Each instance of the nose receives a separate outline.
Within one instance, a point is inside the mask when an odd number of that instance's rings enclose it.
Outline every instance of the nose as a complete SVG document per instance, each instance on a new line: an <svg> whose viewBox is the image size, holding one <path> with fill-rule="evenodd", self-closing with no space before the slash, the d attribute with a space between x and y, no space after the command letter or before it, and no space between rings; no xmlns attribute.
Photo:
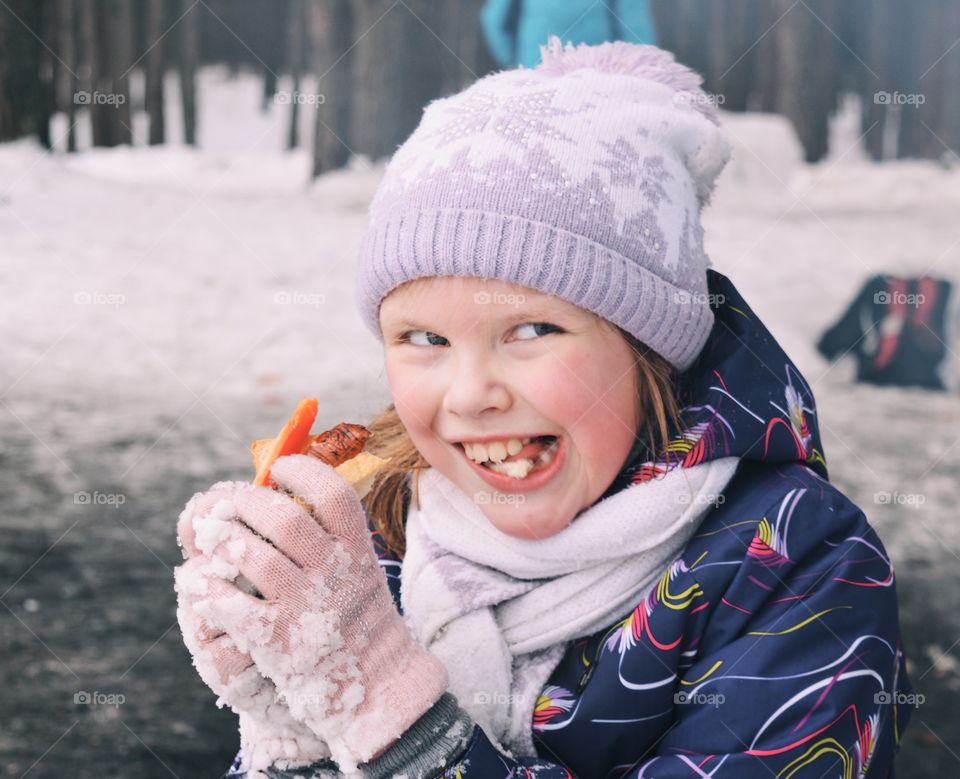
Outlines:
<svg viewBox="0 0 960 779"><path fill-rule="evenodd" d="M507 410L512 403L510 391L500 376L494 360L478 356L460 355L457 360L444 396L443 407L447 413L465 418L478 417L486 412Z"/></svg>

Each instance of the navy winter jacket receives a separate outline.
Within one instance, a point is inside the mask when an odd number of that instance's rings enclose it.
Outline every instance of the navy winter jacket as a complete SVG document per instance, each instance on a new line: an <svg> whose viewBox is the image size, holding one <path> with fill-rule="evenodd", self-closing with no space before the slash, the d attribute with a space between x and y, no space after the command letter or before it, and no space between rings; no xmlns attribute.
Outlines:
<svg viewBox="0 0 960 779"><path fill-rule="evenodd" d="M541 694L534 713L533 732L538 758L512 758L498 752L478 726L466 750L435 774L453 779L562 778L686 779L692 777L751 779L836 776L881 779L893 776L893 760L914 701L900 639L894 571L885 549L861 510L828 481L813 396L805 380L727 278L710 269L707 279L717 320L707 344L694 365L681 375L679 392L686 428L675 432L670 454L687 466L722 457L741 457L737 472L684 551L640 604L605 630L572 643ZM373 536L399 609L400 562ZM663 464L649 462L627 474L627 482L652 478Z"/></svg>

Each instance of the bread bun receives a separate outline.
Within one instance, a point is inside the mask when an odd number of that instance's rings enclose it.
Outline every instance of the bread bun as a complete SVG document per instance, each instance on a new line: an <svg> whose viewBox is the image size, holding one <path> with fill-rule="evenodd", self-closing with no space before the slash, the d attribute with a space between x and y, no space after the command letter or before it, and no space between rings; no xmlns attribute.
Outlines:
<svg viewBox="0 0 960 779"><path fill-rule="evenodd" d="M368 493L376 474L385 464L386 460L370 453L362 450L359 454L337 466L335 470L347 480L361 499ZM273 438L255 440L251 445L251 452L255 470L259 470L264 458L268 453L273 444ZM306 444L300 453L308 454L311 446L322 434L309 436Z"/></svg>

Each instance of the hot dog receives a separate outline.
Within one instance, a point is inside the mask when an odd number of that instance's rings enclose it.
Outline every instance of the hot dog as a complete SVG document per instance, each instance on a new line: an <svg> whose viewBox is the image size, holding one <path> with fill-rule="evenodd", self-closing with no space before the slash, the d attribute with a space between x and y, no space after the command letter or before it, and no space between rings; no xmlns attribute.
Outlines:
<svg viewBox="0 0 960 779"><path fill-rule="evenodd" d="M331 429L318 434L309 434L317 412L317 399L305 397L299 404L279 435L273 439L259 439L250 446L256 473L254 484L275 486L270 478L269 469L278 458L290 454L306 454L316 457L334 468L347 480L362 499L369 490L376 474L387 461L363 450L371 433L361 425L343 422Z"/></svg>

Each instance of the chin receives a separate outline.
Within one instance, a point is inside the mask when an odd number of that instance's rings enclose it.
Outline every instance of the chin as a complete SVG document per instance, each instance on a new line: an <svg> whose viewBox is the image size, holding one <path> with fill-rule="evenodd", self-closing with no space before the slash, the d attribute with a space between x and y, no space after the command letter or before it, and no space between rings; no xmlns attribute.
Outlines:
<svg viewBox="0 0 960 779"><path fill-rule="evenodd" d="M509 536L526 540L542 540L558 533L573 521L579 512L574 496L557 496L548 488L528 493L514 493L500 492L478 481L476 477L458 457L438 456L435 467L466 494L472 496L483 514L496 529ZM573 506L558 505L573 500ZM447 451L438 454L447 456Z"/></svg>
<svg viewBox="0 0 960 779"><path fill-rule="evenodd" d="M542 540L558 533L569 524L573 517L558 516L555 512L551 512L546 516L539 516L535 514L523 514L521 508L512 513L509 506L507 510L482 507L483 513L494 527L505 534L517 538L527 540Z"/></svg>

